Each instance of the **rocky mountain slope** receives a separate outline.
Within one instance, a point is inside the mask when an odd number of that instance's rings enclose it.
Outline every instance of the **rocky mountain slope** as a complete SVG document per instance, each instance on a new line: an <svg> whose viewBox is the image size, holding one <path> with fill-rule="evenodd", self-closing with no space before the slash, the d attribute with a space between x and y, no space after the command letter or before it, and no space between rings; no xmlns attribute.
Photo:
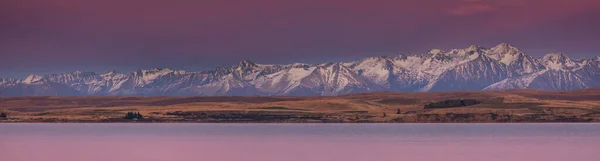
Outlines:
<svg viewBox="0 0 600 161"><path fill-rule="evenodd" d="M358 61L316 64L302 64L298 63L285 65L259 64L247 60L241 61L235 66L218 68L213 71L194 72L159 69L140 70L130 73L121 73L115 72L99 73L79 71L68 73L40 76L32 75L22 80L8 78L0 79L0 96L89 96L112 95L161 96L200 96L233 95L334 95L353 93L385 91L410 92L473 90L501 90L519 88L530 88L548 90L569 90L596 87L600 87L600 56L573 60L561 53L551 53L539 59L529 56L514 46L503 43L491 48L473 46L463 49L455 49L448 51L434 49L424 54L416 54L366 58Z"/></svg>

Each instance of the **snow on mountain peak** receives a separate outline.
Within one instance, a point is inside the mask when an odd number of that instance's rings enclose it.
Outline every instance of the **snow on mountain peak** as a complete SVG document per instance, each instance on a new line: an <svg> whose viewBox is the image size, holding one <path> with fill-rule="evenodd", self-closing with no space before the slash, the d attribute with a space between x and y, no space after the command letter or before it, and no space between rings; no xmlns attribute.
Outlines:
<svg viewBox="0 0 600 161"><path fill-rule="evenodd" d="M555 70L570 70L576 67L577 67L578 64L562 53L550 53L546 55L542 58L542 59L545 64L547 68Z"/></svg>
<svg viewBox="0 0 600 161"><path fill-rule="evenodd" d="M154 69L144 70L140 70L134 73L134 75L138 77L141 82L138 82L138 84L146 84L151 83L156 79L160 77L165 76L174 72L172 70L168 68L161 69L163 68L152 68Z"/></svg>
<svg viewBox="0 0 600 161"><path fill-rule="evenodd" d="M427 53L434 54L440 54L444 53L444 51L440 49L433 49L431 50Z"/></svg>
<svg viewBox="0 0 600 161"><path fill-rule="evenodd" d="M164 74L169 73L174 71L168 68L151 68L153 69L143 70L139 70L138 72L143 75L158 74Z"/></svg>
<svg viewBox="0 0 600 161"><path fill-rule="evenodd" d="M0 90L4 85L4 87L8 86L13 85L19 82L20 81L13 78L0 78Z"/></svg>
<svg viewBox="0 0 600 161"><path fill-rule="evenodd" d="M292 67L301 67L310 66L310 64L300 63L294 63L289 65Z"/></svg>
<svg viewBox="0 0 600 161"><path fill-rule="evenodd" d="M0 95L11 95L4 89L21 87L16 85L36 84L30 88L39 88L48 83L66 88L61 90L72 90L84 95L174 95L178 96L207 95L315 95L331 95L361 92L390 91L412 92L419 91L470 90L522 88L557 89L576 89L586 87L598 87L600 68L600 56L574 61L561 53L552 53L538 59L528 56L517 48L507 43L503 43L490 48L484 48L473 44L466 48L447 51L433 49L424 54L370 57L360 60L348 62L309 64L296 63L283 65L259 64L246 60L241 61L232 66L220 67L210 71L192 72L155 68L126 73L111 71L101 74L79 71L41 76L31 75L24 80L0 79Z"/></svg>
<svg viewBox="0 0 600 161"><path fill-rule="evenodd" d="M511 44L507 43L501 43L492 48L499 48L506 49L510 49L517 48Z"/></svg>
<svg viewBox="0 0 600 161"><path fill-rule="evenodd" d="M12 78L0 78L1 83L2 82L6 82L13 81L16 79Z"/></svg>
<svg viewBox="0 0 600 161"><path fill-rule="evenodd" d="M556 62L563 62L572 61L569 57L560 52L556 53L550 53L545 55L542 59L544 60Z"/></svg>
<svg viewBox="0 0 600 161"><path fill-rule="evenodd" d="M482 53L482 52L485 48L482 47L477 45L472 45L468 47L463 49L454 49L449 52L445 53L445 55L452 56L452 57L459 56L467 56L467 57L474 54L478 54Z"/></svg>
<svg viewBox="0 0 600 161"><path fill-rule="evenodd" d="M148 70L144 70L142 71L155 72L169 72L174 71L169 68L153 68Z"/></svg>
<svg viewBox="0 0 600 161"><path fill-rule="evenodd" d="M238 63L238 67L247 68L253 67L257 65L257 64L251 61L247 60L243 60L239 62Z"/></svg>
<svg viewBox="0 0 600 161"><path fill-rule="evenodd" d="M476 45L472 45L467 48L466 49L466 50L471 51L475 51L483 49L481 46Z"/></svg>
<svg viewBox="0 0 600 161"><path fill-rule="evenodd" d="M521 57L525 56L523 55L526 55L517 48L509 44L505 43L502 43L494 47L490 48L486 55L487 55L491 58L497 60L506 65L510 65Z"/></svg>
<svg viewBox="0 0 600 161"><path fill-rule="evenodd" d="M66 74L74 77L79 76L86 76L97 75L96 73L92 72L79 71L76 71Z"/></svg>
<svg viewBox="0 0 600 161"><path fill-rule="evenodd" d="M28 77L23 80L22 79L22 83L27 84L32 84L37 82L41 80L43 77L35 75L29 75Z"/></svg>
<svg viewBox="0 0 600 161"><path fill-rule="evenodd" d="M355 66L353 70L357 71L357 73L378 84L384 84L390 76L390 75L392 68L392 64L391 60L386 57L371 57L361 61Z"/></svg>
<svg viewBox="0 0 600 161"><path fill-rule="evenodd" d="M16 83L19 81L13 78L0 78L0 86L3 85L9 84Z"/></svg>
<svg viewBox="0 0 600 161"><path fill-rule="evenodd" d="M125 74L120 73L115 70L112 70L105 73L101 74L100 75L100 76L105 78L106 79L110 79L118 76L119 77L124 77L127 75Z"/></svg>
<svg viewBox="0 0 600 161"><path fill-rule="evenodd" d="M117 74L119 73L115 70L111 70L103 74L114 75L112 74Z"/></svg>
<svg viewBox="0 0 600 161"><path fill-rule="evenodd" d="M506 43L502 43L498 45L497 45L494 47L490 48L490 50L496 52L496 53L500 53L513 54L518 53L521 51L518 48L510 44Z"/></svg>

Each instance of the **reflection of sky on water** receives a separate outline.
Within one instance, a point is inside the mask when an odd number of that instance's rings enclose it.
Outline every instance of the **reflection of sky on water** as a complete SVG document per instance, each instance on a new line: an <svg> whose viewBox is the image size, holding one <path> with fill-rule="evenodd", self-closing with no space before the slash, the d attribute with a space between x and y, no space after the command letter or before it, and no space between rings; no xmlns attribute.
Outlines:
<svg viewBox="0 0 600 161"><path fill-rule="evenodd" d="M533 161L594 160L600 156L596 151L600 148L600 124L0 124L0 155L5 159L12 161L46 160L71 161L135 160L154 161L170 160L177 161L197 160L222 161L357 161L437 160L464 161Z"/></svg>

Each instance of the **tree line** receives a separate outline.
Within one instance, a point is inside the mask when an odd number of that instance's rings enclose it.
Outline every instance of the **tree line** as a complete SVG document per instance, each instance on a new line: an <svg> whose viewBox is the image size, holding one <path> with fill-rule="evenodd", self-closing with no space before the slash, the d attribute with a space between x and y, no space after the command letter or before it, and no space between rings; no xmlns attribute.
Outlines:
<svg viewBox="0 0 600 161"><path fill-rule="evenodd" d="M130 120L137 119L143 119L143 115L138 112L129 112L125 115L124 119L132 119Z"/></svg>
<svg viewBox="0 0 600 161"><path fill-rule="evenodd" d="M431 103L424 106L425 109L446 108L458 107L469 106L478 104L482 103L480 101L473 99L463 99L461 100L446 100L438 102Z"/></svg>

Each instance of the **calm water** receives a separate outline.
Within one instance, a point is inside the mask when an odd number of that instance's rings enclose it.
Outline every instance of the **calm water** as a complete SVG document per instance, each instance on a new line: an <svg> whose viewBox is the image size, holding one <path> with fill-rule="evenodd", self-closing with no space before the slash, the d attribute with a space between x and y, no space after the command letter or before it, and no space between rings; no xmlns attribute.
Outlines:
<svg viewBox="0 0 600 161"><path fill-rule="evenodd" d="M0 160L5 161L191 161L404 161L418 160L423 161L564 161L568 160L587 161L598 161L600 157L600 124L0 124Z"/></svg>

